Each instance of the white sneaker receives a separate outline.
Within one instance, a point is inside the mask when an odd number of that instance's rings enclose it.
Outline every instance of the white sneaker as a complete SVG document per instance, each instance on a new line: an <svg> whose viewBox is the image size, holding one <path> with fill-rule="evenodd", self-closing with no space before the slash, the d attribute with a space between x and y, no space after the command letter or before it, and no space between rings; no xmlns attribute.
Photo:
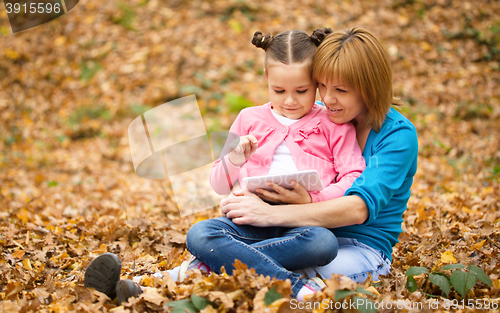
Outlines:
<svg viewBox="0 0 500 313"><path fill-rule="evenodd" d="M194 256L193 256L187 261L185 261L181 264L178 275L178 281L181 282L187 277L186 272L191 270L198 269L205 272L209 274L213 271L208 265L200 261Z"/></svg>
<svg viewBox="0 0 500 313"><path fill-rule="evenodd" d="M298 294L297 293L296 299L301 302L305 300L305 296L309 295L321 290L326 287L326 285L321 279L317 277L312 277L314 278L309 278L306 283L301 289Z"/></svg>

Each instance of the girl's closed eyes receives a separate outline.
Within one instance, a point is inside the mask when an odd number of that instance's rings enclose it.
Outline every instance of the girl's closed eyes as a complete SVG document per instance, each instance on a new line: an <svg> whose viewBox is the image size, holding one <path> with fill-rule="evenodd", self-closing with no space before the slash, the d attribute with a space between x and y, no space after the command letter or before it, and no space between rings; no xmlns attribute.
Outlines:
<svg viewBox="0 0 500 313"><path fill-rule="evenodd" d="M307 89L305 90L297 90L296 92L300 94L303 94L307 92L309 90ZM277 93L280 94L285 92L285 90L273 90Z"/></svg>

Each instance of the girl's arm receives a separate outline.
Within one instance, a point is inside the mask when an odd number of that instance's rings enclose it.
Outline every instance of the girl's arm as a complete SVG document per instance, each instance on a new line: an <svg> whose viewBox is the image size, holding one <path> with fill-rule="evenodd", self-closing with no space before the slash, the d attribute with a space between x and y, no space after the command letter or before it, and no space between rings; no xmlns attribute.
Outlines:
<svg viewBox="0 0 500 313"><path fill-rule="evenodd" d="M238 116L230 129L225 145L221 154L221 158L215 161L210 175L210 184L215 192L221 195L225 195L230 194L232 188L235 182L237 182L241 168L246 162L255 152L257 150L258 144L257 140L254 136L249 134L242 121L243 110Z"/></svg>
<svg viewBox="0 0 500 313"><path fill-rule="evenodd" d="M209 179L212 188L218 195L226 195L230 194L233 184L237 181L241 168L233 164L229 159L229 152L235 148L230 145L235 140L239 138L239 136L245 135L245 131L242 124L242 115L241 111L230 128L227 139L220 158L215 161Z"/></svg>

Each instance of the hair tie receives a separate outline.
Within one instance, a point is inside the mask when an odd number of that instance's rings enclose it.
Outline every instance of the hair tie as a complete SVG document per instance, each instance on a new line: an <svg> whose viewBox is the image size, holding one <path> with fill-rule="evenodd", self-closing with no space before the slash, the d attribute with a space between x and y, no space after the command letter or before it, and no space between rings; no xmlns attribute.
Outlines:
<svg viewBox="0 0 500 313"><path fill-rule="evenodd" d="M263 43L265 40L265 36L263 36L261 42Z"/></svg>

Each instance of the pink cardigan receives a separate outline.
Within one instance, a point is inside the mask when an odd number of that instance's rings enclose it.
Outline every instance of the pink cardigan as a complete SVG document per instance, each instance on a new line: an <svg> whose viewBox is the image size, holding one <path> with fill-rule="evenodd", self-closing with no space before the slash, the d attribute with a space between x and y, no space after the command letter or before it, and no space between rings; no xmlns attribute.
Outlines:
<svg viewBox="0 0 500 313"><path fill-rule="evenodd" d="M214 163L210 178L210 183L215 192L219 194L229 194L234 183L244 177L266 175L269 171L275 149L284 139L287 143L296 166L299 171L313 169L317 170L325 190L310 193L313 202L319 202L343 196L346 190L351 187L355 179L360 176L365 168L365 162L356 138L355 128L351 123L335 124L330 121L325 107L315 104L311 111L297 122L288 127L278 122L271 112L271 103L265 105L247 108L242 110L230 128L230 132L242 136L250 134L254 135L258 141L258 149L246 163L240 167L233 165L226 154L222 163L220 158Z"/></svg>

